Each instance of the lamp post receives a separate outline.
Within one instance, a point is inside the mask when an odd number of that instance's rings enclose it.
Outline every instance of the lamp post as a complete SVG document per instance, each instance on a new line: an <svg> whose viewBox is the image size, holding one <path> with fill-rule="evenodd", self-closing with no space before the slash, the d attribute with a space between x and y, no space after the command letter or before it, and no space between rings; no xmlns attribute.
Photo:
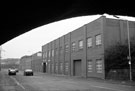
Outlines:
<svg viewBox="0 0 135 91"><path fill-rule="evenodd" d="M132 73L131 60L132 59L131 56L131 51L130 38L129 25L129 23L127 19L124 19L119 17L115 15L112 15L115 17L119 19L125 20L126 22L127 28L127 32L128 44L128 54L127 59L130 61L128 61L130 73L130 81L132 81Z"/></svg>

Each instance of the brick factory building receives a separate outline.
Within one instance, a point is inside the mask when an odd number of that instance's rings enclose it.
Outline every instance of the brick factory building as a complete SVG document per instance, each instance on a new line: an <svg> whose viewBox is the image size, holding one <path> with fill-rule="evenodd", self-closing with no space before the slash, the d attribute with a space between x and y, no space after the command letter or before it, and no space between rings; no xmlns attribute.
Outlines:
<svg viewBox="0 0 135 91"><path fill-rule="evenodd" d="M28 55L24 56L20 58L20 62L19 69L23 71L26 69L31 69L31 56L26 56Z"/></svg>
<svg viewBox="0 0 135 91"><path fill-rule="evenodd" d="M96 77L105 79L105 61L106 61L104 57L105 57L105 50L110 47L108 46L114 45L118 42L124 44L126 39L127 39L127 26L126 21L122 20L115 19L109 18L104 17L106 16L102 16L97 19L89 23L84 25L81 27L65 35L42 46L43 67L43 71L52 74L58 74L74 76L89 77ZM129 21L130 37L133 37L135 34L135 22Z"/></svg>
<svg viewBox="0 0 135 91"><path fill-rule="evenodd" d="M42 72L43 68L42 67L42 52L38 52L30 56L32 57L31 61L32 59L31 63L31 67L34 72Z"/></svg>

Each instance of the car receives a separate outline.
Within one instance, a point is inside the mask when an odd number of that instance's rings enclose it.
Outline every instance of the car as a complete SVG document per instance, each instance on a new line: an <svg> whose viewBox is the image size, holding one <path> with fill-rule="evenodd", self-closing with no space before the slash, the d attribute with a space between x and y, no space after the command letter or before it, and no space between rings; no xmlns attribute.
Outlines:
<svg viewBox="0 0 135 91"><path fill-rule="evenodd" d="M8 70L8 75L16 75L16 69L10 68Z"/></svg>
<svg viewBox="0 0 135 91"><path fill-rule="evenodd" d="M15 67L16 72L18 72L20 71L16 68Z"/></svg>
<svg viewBox="0 0 135 91"><path fill-rule="evenodd" d="M32 69L25 69L24 72L24 76L33 76L34 74Z"/></svg>

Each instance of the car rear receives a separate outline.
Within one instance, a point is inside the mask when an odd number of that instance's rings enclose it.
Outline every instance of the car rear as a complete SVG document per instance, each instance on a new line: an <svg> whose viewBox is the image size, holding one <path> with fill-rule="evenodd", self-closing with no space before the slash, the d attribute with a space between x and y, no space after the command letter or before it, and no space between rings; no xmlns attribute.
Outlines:
<svg viewBox="0 0 135 91"><path fill-rule="evenodd" d="M16 70L14 69L8 69L8 75L16 75Z"/></svg>
<svg viewBox="0 0 135 91"><path fill-rule="evenodd" d="M32 69L28 69L24 70L24 76L33 76L33 72Z"/></svg>

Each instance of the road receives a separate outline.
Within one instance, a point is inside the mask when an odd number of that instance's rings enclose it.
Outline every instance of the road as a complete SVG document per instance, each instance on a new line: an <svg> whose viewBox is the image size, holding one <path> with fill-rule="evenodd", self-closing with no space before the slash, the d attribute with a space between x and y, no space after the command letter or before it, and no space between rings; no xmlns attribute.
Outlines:
<svg viewBox="0 0 135 91"><path fill-rule="evenodd" d="M107 83L109 82L102 81L86 80L72 77L66 76L60 76L50 75L42 73L35 73L34 76L23 76L23 73L21 72L17 73L17 75L15 76L9 76L7 75L7 71L4 70L0 72L0 91L135 91L135 85L133 86L117 84Z"/></svg>

